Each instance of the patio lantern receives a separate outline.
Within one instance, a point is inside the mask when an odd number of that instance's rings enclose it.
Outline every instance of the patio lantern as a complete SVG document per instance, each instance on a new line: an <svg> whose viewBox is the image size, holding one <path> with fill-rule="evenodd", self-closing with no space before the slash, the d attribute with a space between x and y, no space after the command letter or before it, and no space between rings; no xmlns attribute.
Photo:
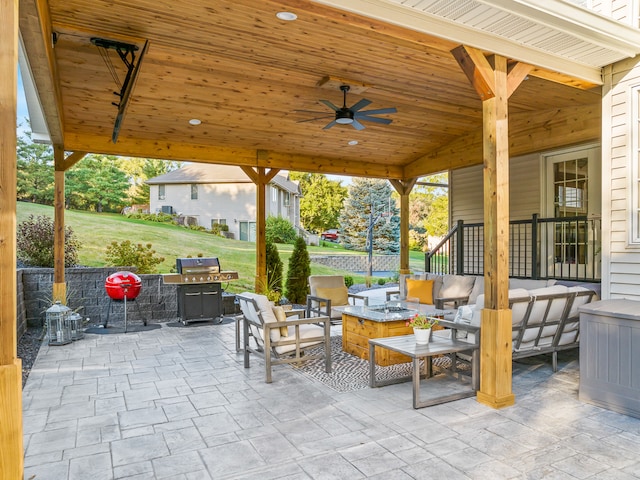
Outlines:
<svg viewBox="0 0 640 480"><path fill-rule="evenodd" d="M69 317L69 321L71 332L71 339L74 341L84 338L83 321L83 317L76 312L72 312Z"/></svg>
<svg viewBox="0 0 640 480"><path fill-rule="evenodd" d="M72 342L71 327L69 319L71 313L71 309L64 305L63 306L59 300L46 311L46 325L48 345L64 345Z"/></svg>

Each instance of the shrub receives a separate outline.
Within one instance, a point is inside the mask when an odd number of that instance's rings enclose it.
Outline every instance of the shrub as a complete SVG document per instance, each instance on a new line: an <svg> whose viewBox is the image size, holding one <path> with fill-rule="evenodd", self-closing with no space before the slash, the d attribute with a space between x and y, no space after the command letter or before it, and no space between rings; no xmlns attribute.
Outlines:
<svg viewBox="0 0 640 480"><path fill-rule="evenodd" d="M225 224L215 223L211 225L211 233L217 235L221 235L221 232L228 232L229 230L229 226Z"/></svg>
<svg viewBox="0 0 640 480"><path fill-rule="evenodd" d="M35 217L31 214L26 220L20 223L17 227L17 254L19 259L29 265L41 267L54 267L54 220L47 216L41 216ZM77 265L78 261L78 254L81 244L77 239L71 227L65 226L65 250L64 261L65 267L71 267Z"/></svg>
<svg viewBox="0 0 640 480"><path fill-rule="evenodd" d="M268 241L266 243L266 262L267 284L266 288L267 292L277 292L281 295L282 291L283 275L283 264L280 258L278 250L275 244Z"/></svg>
<svg viewBox="0 0 640 480"><path fill-rule="evenodd" d="M384 285L386 282L387 281L383 278L379 278L377 282L378 285Z"/></svg>
<svg viewBox="0 0 640 480"><path fill-rule="evenodd" d="M345 284L347 287L348 288L354 285L354 281L353 277L349 276L345 276L344 279Z"/></svg>
<svg viewBox="0 0 640 480"><path fill-rule="evenodd" d="M286 296L293 304L302 304L306 303L306 297L309 293L308 280L310 273L310 260L304 239L299 236L296 240L292 254L289 260L289 265L287 274L286 289Z"/></svg>
<svg viewBox="0 0 640 480"><path fill-rule="evenodd" d="M137 267L137 273L142 274L153 273L157 271L157 266L164 261L163 257L156 256L156 252L152 248L151 244L143 245L139 243L135 246L130 240L126 240L118 244L115 240L107 247L105 258L107 263L116 266L130 266Z"/></svg>
<svg viewBox="0 0 640 480"><path fill-rule="evenodd" d="M270 215L266 221L266 241L273 243L295 244L297 236L295 229L291 223L285 218L272 216Z"/></svg>

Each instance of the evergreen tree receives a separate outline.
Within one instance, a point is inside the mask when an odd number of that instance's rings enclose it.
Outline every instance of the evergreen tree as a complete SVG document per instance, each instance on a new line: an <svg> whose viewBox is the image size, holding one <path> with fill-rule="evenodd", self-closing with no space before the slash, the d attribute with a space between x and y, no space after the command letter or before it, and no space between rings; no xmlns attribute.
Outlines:
<svg viewBox="0 0 640 480"><path fill-rule="evenodd" d="M367 252L369 228L372 228L373 251L382 254L397 254L399 250L399 242L400 228L399 209L392 198L392 188L386 180L355 178L349 189L349 195L345 201L345 205L340 217L341 235L341 240L345 248Z"/></svg>
<svg viewBox="0 0 640 480"><path fill-rule="evenodd" d="M97 212L107 211L118 212L127 204L129 184L126 174L117 167L116 157L101 155L88 155L66 173L66 191L67 207L86 210L93 210Z"/></svg>
<svg viewBox="0 0 640 480"><path fill-rule="evenodd" d="M308 280L310 273L310 259L306 244L303 238L299 236L296 240L292 254L289 260L286 285L286 296L291 303L298 304L302 304L306 303L306 297L309 293Z"/></svg>
<svg viewBox="0 0 640 480"><path fill-rule="evenodd" d="M276 245L271 242L267 241L266 246L267 289L271 291L282 293L283 275L283 264L280 258Z"/></svg>

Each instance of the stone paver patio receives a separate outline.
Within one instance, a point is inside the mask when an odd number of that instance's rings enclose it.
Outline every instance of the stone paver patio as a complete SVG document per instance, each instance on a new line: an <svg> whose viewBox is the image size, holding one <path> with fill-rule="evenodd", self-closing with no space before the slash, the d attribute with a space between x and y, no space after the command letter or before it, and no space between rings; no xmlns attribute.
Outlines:
<svg viewBox="0 0 640 480"><path fill-rule="evenodd" d="M251 369L243 369L242 354L236 353L233 322L220 325L196 324L184 328L167 326L144 332L87 336L83 340L64 346L43 346L24 390L25 480L56 480L165 479L178 480L235 479L543 479L640 479L640 420L578 401L578 366L575 354L560 354L559 371L553 375L548 357L537 357L525 363L514 363L515 406L496 411L478 403L472 398L418 410L411 409L411 384L339 393L284 364L274 368L274 384L265 384L262 359L253 359Z"/></svg>

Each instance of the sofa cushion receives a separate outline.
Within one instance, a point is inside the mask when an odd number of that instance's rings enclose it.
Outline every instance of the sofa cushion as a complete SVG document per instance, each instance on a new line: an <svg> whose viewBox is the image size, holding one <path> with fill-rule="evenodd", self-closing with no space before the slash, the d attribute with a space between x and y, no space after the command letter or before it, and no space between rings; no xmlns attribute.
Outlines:
<svg viewBox="0 0 640 480"><path fill-rule="evenodd" d="M342 287L330 287L322 288L320 287L316 288L316 296L327 299L331 300L331 307L348 305L348 288L345 286Z"/></svg>
<svg viewBox="0 0 640 480"><path fill-rule="evenodd" d="M277 322L276 316L273 311L272 304L265 295L258 294L250 292L245 292L241 295L254 299L265 323ZM270 335L271 341L278 341L280 338L280 333L279 329L272 329ZM261 336L263 332L259 332Z"/></svg>
<svg viewBox="0 0 640 480"><path fill-rule="evenodd" d="M440 292L442 288L444 275L437 274L433 273L426 273L426 280L433 280L434 282L432 293L433 293L433 298L441 298Z"/></svg>
<svg viewBox="0 0 640 480"><path fill-rule="evenodd" d="M555 279L548 279L550 280L542 279L540 280L534 279L509 278L509 289L514 289L523 288L529 290L537 289L551 286L555 285L556 281Z"/></svg>
<svg viewBox="0 0 640 480"><path fill-rule="evenodd" d="M434 280L420 280L408 278L406 279L407 291L406 299L417 298L419 303L431 305L433 304L433 292Z"/></svg>
<svg viewBox="0 0 640 480"><path fill-rule="evenodd" d="M445 275L443 278L443 284L440 290L438 298L453 298L469 296L473 288L476 277L474 276L450 275Z"/></svg>
<svg viewBox="0 0 640 480"><path fill-rule="evenodd" d="M468 302L469 306L475 304L479 295L484 293L484 276L476 276L475 279L473 288L469 296Z"/></svg>

